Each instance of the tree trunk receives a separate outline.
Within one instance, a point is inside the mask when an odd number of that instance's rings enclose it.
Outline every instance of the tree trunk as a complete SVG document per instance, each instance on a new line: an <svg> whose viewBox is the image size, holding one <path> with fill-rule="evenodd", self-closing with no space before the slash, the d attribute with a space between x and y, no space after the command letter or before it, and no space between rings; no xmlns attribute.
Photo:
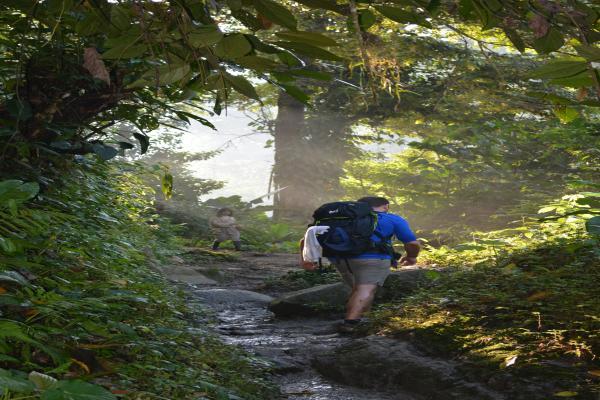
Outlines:
<svg viewBox="0 0 600 400"><path fill-rule="evenodd" d="M275 153L275 163L273 171L273 181L276 189L287 188L276 194L274 201L274 218L278 220L285 219L306 219L306 213L305 198L307 194L303 189L303 178L302 174L303 160L302 148L304 147L301 133L304 121L305 108L303 104L284 92L280 92L278 99L278 111L275 123L274 143Z"/></svg>

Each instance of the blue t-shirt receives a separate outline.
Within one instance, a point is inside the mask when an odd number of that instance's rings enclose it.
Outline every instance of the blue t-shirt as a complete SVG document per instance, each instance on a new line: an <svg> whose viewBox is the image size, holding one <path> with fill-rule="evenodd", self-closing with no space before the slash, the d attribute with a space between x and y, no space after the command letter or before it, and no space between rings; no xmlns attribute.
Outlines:
<svg viewBox="0 0 600 400"><path fill-rule="evenodd" d="M375 231L377 232L390 243L393 236L404 243L418 240L412 231L407 221L398 215L382 212L377 212L378 218L378 222ZM368 259L391 259L390 254L376 253L365 253L351 258ZM372 240L376 243L380 242L381 238L373 233Z"/></svg>

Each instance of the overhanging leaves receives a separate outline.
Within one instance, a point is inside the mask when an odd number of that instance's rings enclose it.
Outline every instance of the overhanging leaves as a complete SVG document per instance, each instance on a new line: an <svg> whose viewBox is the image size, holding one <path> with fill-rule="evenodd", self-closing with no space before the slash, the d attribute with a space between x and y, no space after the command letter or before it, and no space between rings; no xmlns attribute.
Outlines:
<svg viewBox="0 0 600 400"><path fill-rule="evenodd" d="M256 10L262 15L275 23L288 28L295 30L297 25L297 21L293 14L285 7L272 0L253 0L253 4Z"/></svg>

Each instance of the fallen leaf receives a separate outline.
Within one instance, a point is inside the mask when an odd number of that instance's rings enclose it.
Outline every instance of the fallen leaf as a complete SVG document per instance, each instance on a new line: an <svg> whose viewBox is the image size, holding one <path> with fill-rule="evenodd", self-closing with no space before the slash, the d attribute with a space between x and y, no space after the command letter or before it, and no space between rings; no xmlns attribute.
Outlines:
<svg viewBox="0 0 600 400"><path fill-rule="evenodd" d="M90 72L93 77L101 80L105 82L110 86L110 78L109 73L100 55L95 48L89 47L84 50L84 60L83 67Z"/></svg>
<svg viewBox="0 0 600 400"><path fill-rule="evenodd" d="M90 374L90 368L84 363L76 359L72 358L71 357L71 361L81 367L86 373L86 374Z"/></svg>
<svg viewBox="0 0 600 400"><path fill-rule="evenodd" d="M527 300L530 301L534 301L543 299L549 297L551 294L551 292L547 291L538 291L540 292L536 292L527 297Z"/></svg>
<svg viewBox="0 0 600 400"><path fill-rule="evenodd" d="M7 291L5 288L0 286L0 294L5 294Z"/></svg>
<svg viewBox="0 0 600 400"><path fill-rule="evenodd" d="M596 377L599 377L600 379L600 370L592 370L588 371L588 374L592 375Z"/></svg>
<svg viewBox="0 0 600 400"><path fill-rule="evenodd" d="M559 397L573 397L578 395L578 392L570 391L563 391L555 393L554 392L554 396Z"/></svg>
<svg viewBox="0 0 600 400"><path fill-rule="evenodd" d="M506 368L511 366L514 365L518 357L517 355L513 355L508 357L507 357L501 365L501 368Z"/></svg>

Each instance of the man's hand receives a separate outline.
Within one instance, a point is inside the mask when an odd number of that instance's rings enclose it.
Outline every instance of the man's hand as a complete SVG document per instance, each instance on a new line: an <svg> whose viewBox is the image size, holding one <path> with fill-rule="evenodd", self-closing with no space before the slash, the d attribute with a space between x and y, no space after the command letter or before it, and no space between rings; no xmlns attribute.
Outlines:
<svg viewBox="0 0 600 400"><path fill-rule="evenodd" d="M319 264L307 261L301 261L301 265L304 270L309 271L313 271L317 269L318 265Z"/></svg>
<svg viewBox="0 0 600 400"><path fill-rule="evenodd" d="M399 261L399 265L402 266L408 266L415 265L417 262L417 258L415 257L402 256Z"/></svg>

